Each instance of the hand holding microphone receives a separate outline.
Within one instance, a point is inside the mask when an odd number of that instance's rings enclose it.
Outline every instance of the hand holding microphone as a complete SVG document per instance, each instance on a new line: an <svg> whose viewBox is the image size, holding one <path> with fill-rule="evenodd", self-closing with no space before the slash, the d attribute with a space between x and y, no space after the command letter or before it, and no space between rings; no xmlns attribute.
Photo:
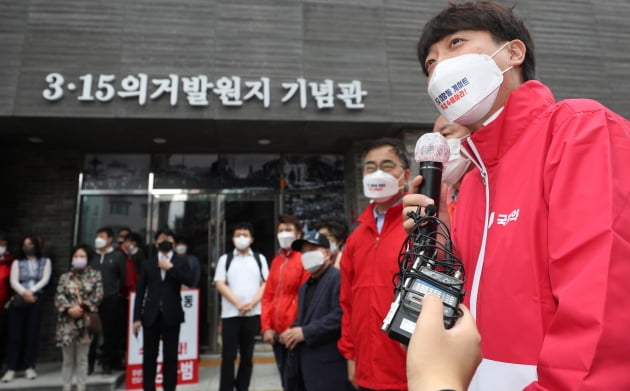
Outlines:
<svg viewBox="0 0 630 391"><path fill-rule="evenodd" d="M420 163L419 172L420 176L416 177L412 182L412 189L411 194L406 195L403 199L403 224L406 231L410 232L414 225L414 221L408 216L409 212L418 212L418 207L425 208L429 205L439 205L440 201L442 172L444 163L448 162L450 155L450 150L446 140L440 133L426 133L419 138L415 149L415 160ZM436 215L439 207L434 210Z"/></svg>

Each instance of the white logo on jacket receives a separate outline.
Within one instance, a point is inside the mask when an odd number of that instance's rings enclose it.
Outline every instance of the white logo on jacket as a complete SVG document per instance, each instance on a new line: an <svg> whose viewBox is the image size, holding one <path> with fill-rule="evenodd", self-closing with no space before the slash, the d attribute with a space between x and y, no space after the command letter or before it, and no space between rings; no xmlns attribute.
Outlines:
<svg viewBox="0 0 630 391"><path fill-rule="evenodd" d="M518 220L520 209L516 209L511 212L506 214L500 213L496 214L497 218L496 219L497 224L503 226L507 226L509 222ZM490 215L488 227L489 229L494 222L495 214L494 210Z"/></svg>

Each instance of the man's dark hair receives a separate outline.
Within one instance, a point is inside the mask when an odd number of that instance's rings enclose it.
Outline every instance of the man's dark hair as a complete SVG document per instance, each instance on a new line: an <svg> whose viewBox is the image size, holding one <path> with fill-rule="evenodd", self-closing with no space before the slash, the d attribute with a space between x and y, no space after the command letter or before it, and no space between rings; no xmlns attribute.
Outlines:
<svg viewBox="0 0 630 391"><path fill-rule="evenodd" d="M0 240L8 241L8 236L6 232L2 231L0 231Z"/></svg>
<svg viewBox="0 0 630 391"><path fill-rule="evenodd" d="M290 224L294 225L295 228L298 233L302 233L302 225L298 218L292 215L286 214L280 214L278 218L278 225L281 224Z"/></svg>
<svg viewBox="0 0 630 391"><path fill-rule="evenodd" d="M125 234L124 240L126 241L128 241L137 242L135 243L142 246L143 240L142 236L135 232L131 232L126 235Z"/></svg>
<svg viewBox="0 0 630 391"><path fill-rule="evenodd" d="M232 232L234 234L235 231L238 230L247 230L249 231L251 236L253 237L254 235L254 229L251 223L247 222L240 222L235 225Z"/></svg>
<svg viewBox="0 0 630 391"><path fill-rule="evenodd" d="M101 227L103 228L99 228L96 232L96 236L97 235L100 233L105 233L107 236L108 237L112 238L114 235L112 228L108 227Z"/></svg>
<svg viewBox="0 0 630 391"><path fill-rule="evenodd" d="M187 238L183 235L178 235L173 239L175 239L175 243L183 243L187 245L189 244L189 242Z"/></svg>
<svg viewBox="0 0 630 391"><path fill-rule="evenodd" d="M364 159L367 154L372 150L385 146L390 146L394 151L401 161L402 165L404 169L409 169L409 161L406 154L404 145L400 140L393 138L378 138L380 139L372 140L367 143L365 147L362 155Z"/></svg>
<svg viewBox="0 0 630 391"><path fill-rule="evenodd" d="M534 43L528 30L522 18L514 11L514 7L508 7L493 1L480 1L457 4L449 1L449 6L427 22L424 28L417 46L417 54L424 73L429 76L425 64L430 47L445 37L458 31L466 30L481 31L489 31L497 44L507 41L518 39L524 43L526 48L525 60L521 64L524 81L535 79L535 64Z"/></svg>
<svg viewBox="0 0 630 391"><path fill-rule="evenodd" d="M175 238L175 233L171 230L167 228L161 228L163 229L159 229L154 236L154 240L158 240L157 239L161 234L165 234L167 236L173 236L171 237Z"/></svg>
<svg viewBox="0 0 630 391"><path fill-rule="evenodd" d="M336 216L326 216L321 219L315 222L313 225L314 230L318 231L323 228L328 229L329 233L334 236L338 243L339 244L343 244L348 236L349 229L348 225L344 219L340 217Z"/></svg>

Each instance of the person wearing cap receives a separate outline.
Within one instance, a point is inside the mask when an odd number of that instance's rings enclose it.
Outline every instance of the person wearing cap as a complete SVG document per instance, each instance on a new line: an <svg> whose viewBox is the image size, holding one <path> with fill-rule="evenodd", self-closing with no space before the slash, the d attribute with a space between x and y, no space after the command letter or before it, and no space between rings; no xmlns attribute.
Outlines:
<svg viewBox="0 0 630 391"><path fill-rule="evenodd" d="M301 286L298 293L298 316L293 326L281 334L279 339L291 352L297 356L297 360L289 360L288 364L295 364L296 368L286 367L285 389L291 391L310 391L353 390L348 380L346 361L337 348L337 343L341 335L341 323L342 311L339 303L340 283L340 272L334 267L330 267L334 261L331 257L330 244L326 236L318 232L312 232L292 243L292 249L301 252L301 260L305 270L311 275Z"/></svg>

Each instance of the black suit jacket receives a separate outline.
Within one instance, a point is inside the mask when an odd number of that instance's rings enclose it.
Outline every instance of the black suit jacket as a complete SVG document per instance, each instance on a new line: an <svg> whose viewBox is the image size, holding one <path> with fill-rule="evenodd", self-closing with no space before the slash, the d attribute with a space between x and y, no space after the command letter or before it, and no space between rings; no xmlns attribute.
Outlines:
<svg viewBox="0 0 630 391"><path fill-rule="evenodd" d="M297 346L297 350L303 379L309 390L319 391L342 390L350 390L351 386L347 379L347 364L337 347L337 342L341 334L341 323L342 311L339 303L340 283L340 273L332 264L319 279L308 308L304 309L304 299L308 281L301 285L299 291L298 316L294 325L301 326L305 340Z"/></svg>
<svg viewBox="0 0 630 391"><path fill-rule="evenodd" d="M180 290L182 284L192 286L192 275L185 257L174 255L171 260L173 267L167 271L163 281L161 277L161 270L158 266L158 255L154 255L143 262L137 284L133 318L134 322L140 320L145 327L153 325L160 311L160 302L162 307L164 323L173 325L184 322L184 313L182 308Z"/></svg>

